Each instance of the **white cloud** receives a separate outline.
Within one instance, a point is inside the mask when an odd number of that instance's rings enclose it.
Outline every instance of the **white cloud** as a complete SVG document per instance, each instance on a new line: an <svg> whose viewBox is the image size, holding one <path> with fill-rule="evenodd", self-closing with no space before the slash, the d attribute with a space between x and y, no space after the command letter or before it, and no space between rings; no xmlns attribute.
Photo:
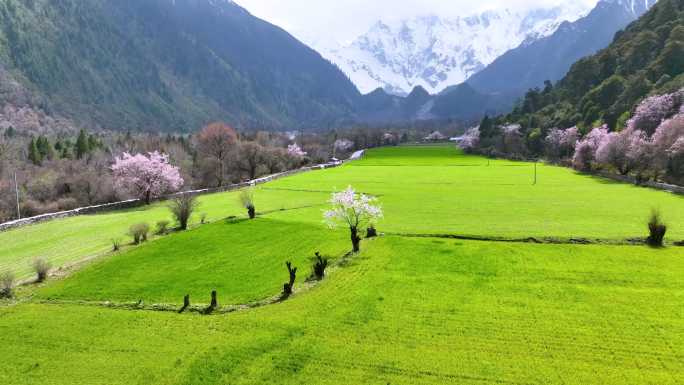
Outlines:
<svg viewBox="0 0 684 385"><path fill-rule="evenodd" d="M592 6L599 0L425 0L256 0L236 0L236 2L258 17L280 26L304 41L335 40L341 42L348 42L364 32L377 20L389 21L417 16L434 14L448 17L465 16L481 11L506 8L511 9L528 9L537 7L558 5L564 2L581 3Z"/></svg>

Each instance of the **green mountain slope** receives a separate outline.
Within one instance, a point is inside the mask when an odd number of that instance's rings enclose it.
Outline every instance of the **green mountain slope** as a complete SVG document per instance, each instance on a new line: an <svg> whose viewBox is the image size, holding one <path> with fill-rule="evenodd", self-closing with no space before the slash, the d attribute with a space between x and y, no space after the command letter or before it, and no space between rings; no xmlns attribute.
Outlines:
<svg viewBox="0 0 684 385"><path fill-rule="evenodd" d="M529 91L520 105L503 120L520 122L524 128L570 127L576 124L585 129L600 123L607 123L612 129L620 126L628 117L635 104L649 94L662 93L676 90L684 86L684 0L660 0L652 9L617 35L614 41L605 49L595 55L584 58L575 63L567 75L554 87L548 86L543 90L538 89Z"/></svg>
<svg viewBox="0 0 684 385"><path fill-rule="evenodd" d="M224 119L245 127L283 128L300 124L314 125L345 117L352 113L359 94L353 84L333 65L281 29L254 17L231 1L183 0L7 0L0 2L0 73L23 86L22 95L29 94L34 107L70 118L80 124L116 129L169 130L191 130L208 121ZM2 102L15 103L18 94L1 93Z"/></svg>

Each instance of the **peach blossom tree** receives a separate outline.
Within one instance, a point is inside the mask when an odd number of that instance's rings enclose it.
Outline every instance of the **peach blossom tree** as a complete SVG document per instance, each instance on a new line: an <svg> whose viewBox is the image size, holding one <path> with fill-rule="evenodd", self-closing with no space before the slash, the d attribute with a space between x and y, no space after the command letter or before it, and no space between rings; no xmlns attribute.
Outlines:
<svg viewBox="0 0 684 385"><path fill-rule="evenodd" d="M144 200L146 204L150 203L152 199L167 193L178 191L182 187L184 180L180 175L179 168L170 164L169 163L168 155L154 151L146 155L140 154L132 155L128 153L123 153L122 157L117 157L111 168L114 176L115 186L118 191L123 191L136 196Z"/></svg>
<svg viewBox="0 0 684 385"><path fill-rule="evenodd" d="M354 253L360 251L360 241L359 230L365 227L372 225L383 216L381 206L373 204L378 200L376 198L357 192L350 186L342 192L333 193L330 202L332 208L324 213L325 220L329 227L334 228L341 225L349 227L351 239Z"/></svg>

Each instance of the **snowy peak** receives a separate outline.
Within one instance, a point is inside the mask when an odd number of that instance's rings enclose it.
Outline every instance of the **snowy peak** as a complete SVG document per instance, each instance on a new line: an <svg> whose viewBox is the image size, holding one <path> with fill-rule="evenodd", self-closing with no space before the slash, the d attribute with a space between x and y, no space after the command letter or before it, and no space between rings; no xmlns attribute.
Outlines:
<svg viewBox="0 0 684 385"><path fill-rule="evenodd" d="M526 44L551 34L565 21L574 21L589 11L577 3L562 6L521 12L505 9L461 17L448 18L435 15L426 15L408 19L389 22L380 20L371 26L367 32L345 46L313 46L322 54L340 67L351 79L362 93L368 93L379 87L397 95L406 95L418 85L434 95L450 85L459 84L488 65L505 52L522 44ZM623 0L603 0L608 1L627 1Z"/></svg>

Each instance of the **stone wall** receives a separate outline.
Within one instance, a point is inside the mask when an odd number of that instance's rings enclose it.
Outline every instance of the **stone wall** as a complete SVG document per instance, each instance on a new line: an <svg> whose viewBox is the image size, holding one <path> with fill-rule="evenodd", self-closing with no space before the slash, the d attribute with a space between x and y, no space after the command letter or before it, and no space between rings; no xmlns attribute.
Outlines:
<svg viewBox="0 0 684 385"><path fill-rule="evenodd" d="M45 214L33 217L7 222L0 224L0 232L42 222L74 216L92 214L107 211L125 209L144 205L144 201L139 199L128 200L100 205L79 208L72 210L54 213ZM321 170L340 166L345 162L339 161L329 163L305 167L299 169L287 171L255 179L251 181L215 188L186 191L165 196L157 199L157 201L166 200L183 194L202 195L231 191L250 186L253 186L269 182L277 179L308 171Z"/></svg>
<svg viewBox="0 0 684 385"><path fill-rule="evenodd" d="M637 179L635 177L616 174L612 173L603 172L599 172L595 175L609 179L621 182L633 184L641 186L646 187L662 190L670 192L677 194L684 194L684 186L673 185L669 184L651 181L637 183Z"/></svg>

